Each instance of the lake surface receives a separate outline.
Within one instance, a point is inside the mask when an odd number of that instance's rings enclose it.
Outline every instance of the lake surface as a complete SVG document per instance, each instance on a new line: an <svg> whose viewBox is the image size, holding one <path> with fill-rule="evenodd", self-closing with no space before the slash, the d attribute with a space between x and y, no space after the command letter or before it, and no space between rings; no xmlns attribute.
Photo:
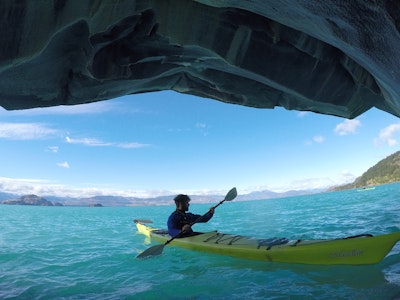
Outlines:
<svg viewBox="0 0 400 300"><path fill-rule="evenodd" d="M136 259L137 255L154 244L138 233L132 219L152 219L156 227L164 227L169 214L175 209L171 198L171 206L135 207L45 207L0 205L0 299L400 299L400 241L380 264L365 266L317 266L249 261L166 246L161 256L143 260ZM195 224L195 230L202 231L217 229L222 232L261 237L285 237L291 239L308 239L335 238L367 233L375 235L400 231L400 183L377 187L373 190L359 191L354 190L297 197L243 202L226 202L218 207L212 220L205 224ZM212 204L191 204L191 212L204 214Z"/></svg>

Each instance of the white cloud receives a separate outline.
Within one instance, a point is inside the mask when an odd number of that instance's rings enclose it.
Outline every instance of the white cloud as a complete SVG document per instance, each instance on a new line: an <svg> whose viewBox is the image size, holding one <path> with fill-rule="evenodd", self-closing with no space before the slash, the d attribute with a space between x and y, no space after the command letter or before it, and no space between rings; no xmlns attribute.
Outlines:
<svg viewBox="0 0 400 300"><path fill-rule="evenodd" d="M196 127L202 129L204 129L208 126L204 123L200 123L199 121L196 125Z"/></svg>
<svg viewBox="0 0 400 300"><path fill-rule="evenodd" d="M200 132L203 136L207 136L208 134L208 128L207 124L199 122L197 123L196 124L196 128L200 130Z"/></svg>
<svg viewBox="0 0 400 300"><path fill-rule="evenodd" d="M87 146L98 147L115 147L128 149L132 149L141 148L149 146L149 144L144 144L132 142L130 143L115 143L105 142L97 139L91 138L85 138L75 139L68 136L65 139L67 143L74 144L79 144Z"/></svg>
<svg viewBox="0 0 400 300"><path fill-rule="evenodd" d="M59 134L58 130L51 128L44 124L38 123L0 123L0 138L6 139L21 140L28 140L43 139L55 136Z"/></svg>
<svg viewBox="0 0 400 300"><path fill-rule="evenodd" d="M312 113L308 111L299 111L298 113L297 111L297 116L301 118L302 118Z"/></svg>
<svg viewBox="0 0 400 300"><path fill-rule="evenodd" d="M394 146L398 144L398 140L393 136L399 132L400 132L400 123L396 123L398 124L393 124L381 130L379 134L379 137L374 140L375 145L380 146L383 144L387 144L389 146Z"/></svg>
<svg viewBox="0 0 400 300"><path fill-rule="evenodd" d="M2 192L12 193L19 194L33 194L34 188L36 186L47 186L48 182L47 180L38 179L20 178L14 178L0 177L0 188Z"/></svg>
<svg viewBox="0 0 400 300"><path fill-rule="evenodd" d="M354 181L357 177L357 176L352 173L348 170L344 169L346 170L342 170L340 174L338 175L336 179L337 185L340 185L350 183Z"/></svg>
<svg viewBox="0 0 400 300"><path fill-rule="evenodd" d="M59 147L57 146L50 146L47 148L50 152L57 153L58 153L59 149Z"/></svg>
<svg viewBox="0 0 400 300"><path fill-rule="evenodd" d="M66 162L63 162L57 163L57 166L64 168L68 168L66 169L70 168L69 163L65 161Z"/></svg>
<svg viewBox="0 0 400 300"><path fill-rule="evenodd" d="M109 187L95 186L87 182L87 187L82 188L57 184L50 180L40 179L12 178L0 177L0 191L19 195L30 194L34 194L40 196L47 196L49 195L63 197L74 197L81 198L105 195L109 195L129 197L137 197L150 198L160 196L171 195L181 193L197 195L215 195L217 194L224 195L227 189L219 190L173 190L151 189L153 190L114 189ZM276 187L262 185L249 187L237 187L241 194L246 194L254 191L269 190L276 192L285 192L291 190L326 189L326 188L351 182L357 177L344 170L343 172L332 177L318 178L305 178L293 181L284 186L274 186Z"/></svg>
<svg viewBox="0 0 400 300"><path fill-rule="evenodd" d="M0 186L6 185L10 185L12 186L14 184L18 185L21 184L31 184L44 183L48 182L47 180L39 179L20 178L14 178L0 177Z"/></svg>
<svg viewBox="0 0 400 300"><path fill-rule="evenodd" d="M113 144L103 142L103 141L97 139L91 138L86 138L74 139L67 136L65 139L67 143L74 144L82 144L86 146L110 146Z"/></svg>
<svg viewBox="0 0 400 300"><path fill-rule="evenodd" d="M117 147L122 148L129 149L133 149L147 147L150 145L148 144L144 144L132 142L133 143L124 143L116 144Z"/></svg>
<svg viewBox="0 0 400 300"><path fill-rule="evenodd" d="M324 177L326 178L306 178L292 181L288 186L283 189L285 190L289 190L289 188L293 189L294 190L304 190L311 189L326 188L331 186L334 185L334 180L328 177Z"/></svg>
<svg viewBox="0 0 400 300"><path fill-rule="evenodd" d="M317 143L322 143L326 140L325 139L323 136L319 135L313 137L313 141Z"/></svg>
<svg viewBox="0 0 400 300"><path fill-rule="evenodd" d="M321 135L317 135L315 136L311 139L306 140L304 143L305 146L311 146L315 143L320 143L318 144L325 142L325 137Z"/></svg>
<svg viewBox="0 0 400 300"><path fill-rule="evenodd" d="M278 192L284 192L290 190L298 190L321 189L326 189L335 186L337 186L353 182L357 177L346 170L342 170L339 174L332 174L332 176L321 177L317 178L305 178L291 181L287 185L276 187L269 188L273 191Z"/></svg>
<svg viewBox="0 0 400 300"><path fill-rule="evenodd" d="M80 198L97 196L102 195L110 195L130 197L141 197L148 198L166 195L177 194L179 191L155 190L129 190L113 189L97 187L77 188L59 184L56 184L49 180L38 179L12 178L0 177L0 188L2 192L11 193L19 195L34 194L40 196L44 196L49 195L63 197L75 197Z"/></svg>
<svg viewBox="0 0 400 300"><path fill-rule="evenodd" d="M355 120L350 120L346 119L346 120L336 126L334 130L335 133L341 136L358 133L357 132L357 129L361 126L361 122L359 120L353 119Z"/></svg>

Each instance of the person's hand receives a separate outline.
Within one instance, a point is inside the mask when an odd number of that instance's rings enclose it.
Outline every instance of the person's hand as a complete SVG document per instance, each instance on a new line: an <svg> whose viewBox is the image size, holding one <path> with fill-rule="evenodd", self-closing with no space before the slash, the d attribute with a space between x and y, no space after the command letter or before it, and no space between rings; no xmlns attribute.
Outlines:
<svg viewBox="0 0 400 300"><path fill-rule="evenodd" d="M210 213L213 214L214 214L215 208L216 207L211 207L209 210Z"/></svg>
<svg viewBox="0 0 400 300"><path fill-rule="evenodd" d="M183 233L184 232L189 231L191 230L191 226L189 224L185 224L182 228Z"/></svg>

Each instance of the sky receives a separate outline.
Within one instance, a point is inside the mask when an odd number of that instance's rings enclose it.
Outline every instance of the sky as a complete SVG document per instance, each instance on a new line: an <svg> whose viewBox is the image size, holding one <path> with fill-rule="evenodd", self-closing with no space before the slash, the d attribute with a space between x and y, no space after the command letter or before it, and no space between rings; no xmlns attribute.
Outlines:
<svg viewBox="0 0 400 300"><path fill-rule="evenodd" d="M171 91L131 95L90 104L11 111L0 108L0 191L9 193L82 197L102 195L149 197L179 193L198 194L225 194L231 187L237 187L239 195L255 191L268 190L278 192L328 187L351 182L379 161L400 149L400 118L374 108L353 120L308 112L290 111L282 108L268 109L256 109L178 93Z"/></svg>

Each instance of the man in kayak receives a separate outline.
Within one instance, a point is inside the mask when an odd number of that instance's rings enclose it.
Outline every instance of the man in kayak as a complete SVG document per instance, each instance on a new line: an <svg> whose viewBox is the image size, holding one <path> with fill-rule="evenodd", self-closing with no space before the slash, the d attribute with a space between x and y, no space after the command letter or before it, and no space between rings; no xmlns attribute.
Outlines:
<svg viewBox="0 0 400 300"><path fill-rule="evenodd" d="M185 237L195 235L197 234L192 230L191 225L195 222L200 222L204 223L209 221L212 217L214 213L214 207L211 207L209 211L203 216L188 212L190 203L189 205L190 200L189 196L182 194L178 194L174 199L176 205L176 209L169 217L167 222L169 235L173 237L183 232L180 237Z"/></svg>

